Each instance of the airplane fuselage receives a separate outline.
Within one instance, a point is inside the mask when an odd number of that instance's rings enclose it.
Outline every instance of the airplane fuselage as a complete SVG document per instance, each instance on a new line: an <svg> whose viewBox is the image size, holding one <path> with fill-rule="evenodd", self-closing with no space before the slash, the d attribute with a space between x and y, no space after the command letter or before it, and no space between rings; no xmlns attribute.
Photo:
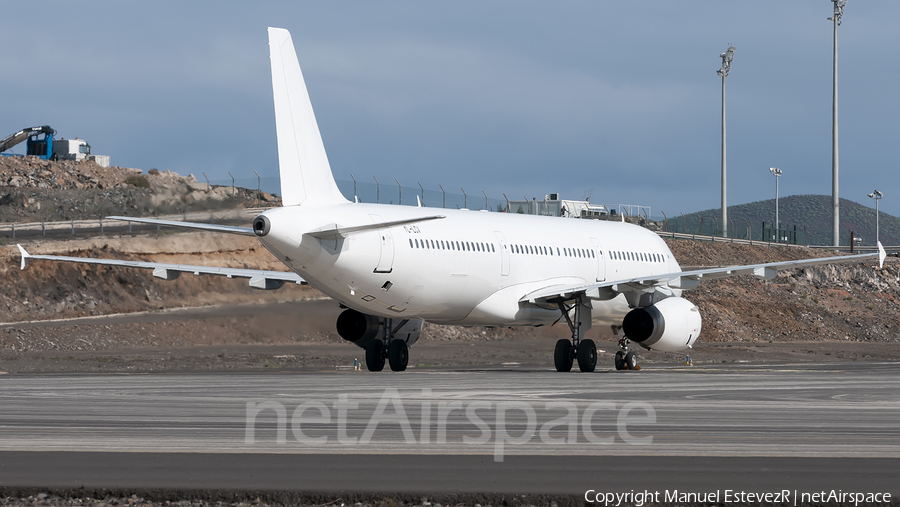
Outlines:
<svg viewBox="0 0 900 507"><path fill-rule="evenodd" d="M271 221L271 232L259 239L273 254L312 285L347 306L363 313L388 318L420 318L438 324L505 326L550 324L559 318L559 309L520 302L522 295L552 285L574 285L681 271L668 246L655 233L628 223L464 210L453 210L378 204L345 203L326 206L290 206L267 211L263 214ZM359 222L362 216L376 224L438 215L444 218L331 238L315 238L304 233ZM623 295L607 301L592 301L594 324L620 325L629 307Z"/></svg>

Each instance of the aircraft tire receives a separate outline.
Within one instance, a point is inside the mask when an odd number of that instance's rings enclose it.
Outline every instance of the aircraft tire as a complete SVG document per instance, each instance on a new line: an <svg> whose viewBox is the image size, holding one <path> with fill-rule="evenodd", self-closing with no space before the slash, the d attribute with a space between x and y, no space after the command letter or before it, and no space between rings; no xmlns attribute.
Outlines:
<svg viewBox="0 0 900 507"><path fill-rule="evenodd" d="M572 345L568 339L561 339L557 341L554 352L554 364L558 372L567 372L571 371L573 363L573 358L571 352Z"/></svg>
<svg viewBox="0 0 900 507"><path fill-rule="evenodd" d="M385 360L383 350L383 341L379 339L372 339L367 345L365 350L366 352L366 365L368 370L373 372L382 371L385 364Z"/></svg>
<svg viewBox="0 0 900 507"><path fill-rule="evenodd" d="M407 367L409 357L408 346L405 341L397 339L390 342L388 349L388 358L391 370L394 371L405 371Z"/></svg>
<svg viewBox="0 0 900 507"><path fill-rule="evenodd" d="M588 339L586 340L581 340L578 346L576 354L580 371L585 372L594 372L596 367L597 359L597 352L595 344L593 340Z"/></svg>
<svg viewBox="0 0 900 507"><path fill-rule="evenodd" d="M615 358L615 366L616 370L624 370L626 367L624 358L625 354L621 351L617 351Z"/></svg>
<svg viewBox="0 0 900 507"><path fill-rule="evenodd" d="M636 356L634 352L628 352L624 357L624 361L626 369L633 370L637 369L637 361Z"/></svg>

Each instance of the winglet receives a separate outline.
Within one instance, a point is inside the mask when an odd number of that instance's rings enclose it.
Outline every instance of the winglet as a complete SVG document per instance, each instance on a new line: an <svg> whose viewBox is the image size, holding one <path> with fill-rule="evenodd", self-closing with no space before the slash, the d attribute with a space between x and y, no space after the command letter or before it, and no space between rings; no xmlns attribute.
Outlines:
<svg viewBox="0 0 900 507"><path fill-rule="evenodd" d="M878 250L879 264L879 268L883 268L884 261L886 258L886 253L881 242L879 241L877 242Z"/></svg>
<svg viewBox="0 0 900 507"><path fill-rule="evenodd" d="M24 248L19 244L17 244L17 246L20 252L21 256L21 265L19 269L24 270L26 263L26 259L30 256Z"/></svg>

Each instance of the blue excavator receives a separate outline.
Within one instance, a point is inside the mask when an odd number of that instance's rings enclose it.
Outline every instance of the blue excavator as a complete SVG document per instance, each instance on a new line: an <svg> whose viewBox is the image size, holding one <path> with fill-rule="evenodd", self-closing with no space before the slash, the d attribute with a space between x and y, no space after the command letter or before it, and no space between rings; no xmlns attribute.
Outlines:
<svg viewBox="0 0 900 507"><path fill-rule="evenodd" d="M23 129L0 140L0 155L15 156L15 154L5 152L22 142L27 140L26 145L26 155L31 156L36 156L42 159L50 159L53 155L53 141L56 131L49 126L37 126Z"/></svg>

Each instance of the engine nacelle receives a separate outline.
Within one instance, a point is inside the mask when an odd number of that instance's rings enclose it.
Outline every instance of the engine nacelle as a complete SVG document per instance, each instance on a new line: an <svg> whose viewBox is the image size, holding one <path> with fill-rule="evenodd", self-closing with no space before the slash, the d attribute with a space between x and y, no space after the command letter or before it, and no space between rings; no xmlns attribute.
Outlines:
<svg viewBox="0 0 900 507"><path fill-rule="evenodd" d="M645 348L649 350L656 350L668 352L677 352L690 348L700 334L702 318L697 307L692 303L680 297L670 297L648 307L634 309L625 316L623 323L623 330L627 338Z"/></svg>
<svg viewBox="0 0 900 507"><path fill-rule="evenodd" d="M347 309L339 315L336 324L338 334L344 339L353 343L364 349L373 339L383 337L383 328L387 319L364 314L352 309ZM423 319L411 319L401 325L403 319L391 319L393 339L402 339L409 346L415 343L421 334L424 323Z"/></svg>

